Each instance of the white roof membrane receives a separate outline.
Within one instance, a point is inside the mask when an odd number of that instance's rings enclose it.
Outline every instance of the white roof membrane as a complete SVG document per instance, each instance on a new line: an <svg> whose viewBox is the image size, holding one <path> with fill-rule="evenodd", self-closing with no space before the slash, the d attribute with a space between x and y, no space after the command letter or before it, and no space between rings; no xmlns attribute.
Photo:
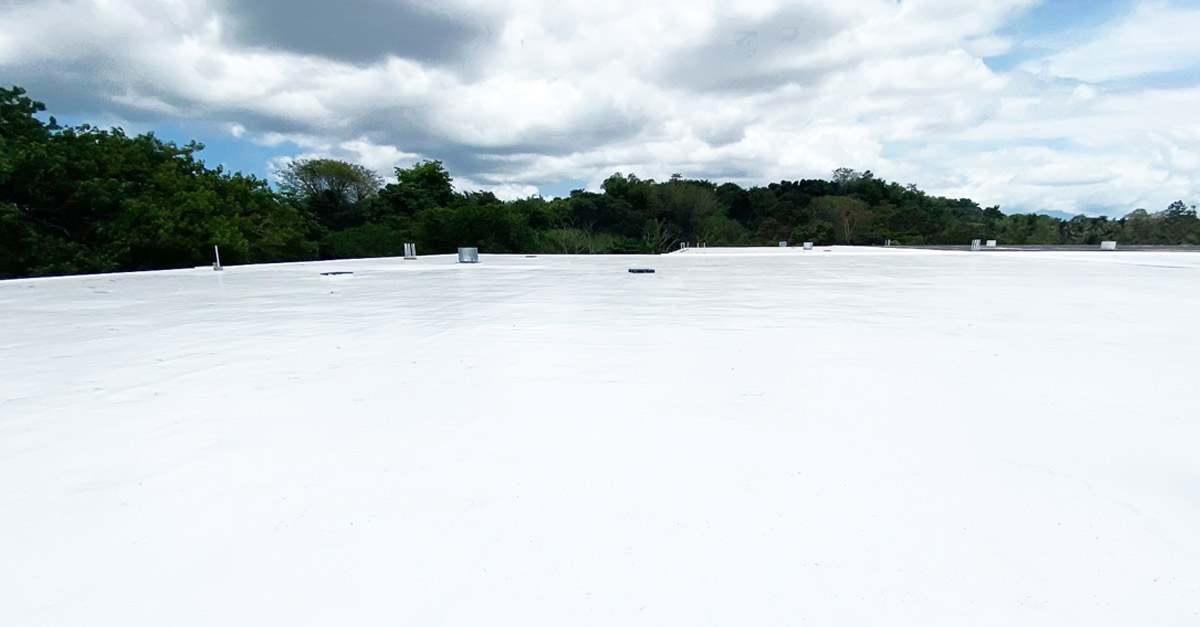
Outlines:
<svg viewBox="0 0 1200 627"><path fill-rule="evenodd" d="M481 255L479 264L459 265L452 256L249 266L0 282L0 565L0 617L5 625L472 624L573 625L1200 625L1200 438L1195 387L1200 368L1200 255L1177 253L984 253L836 248L633 257Z"/></svg>

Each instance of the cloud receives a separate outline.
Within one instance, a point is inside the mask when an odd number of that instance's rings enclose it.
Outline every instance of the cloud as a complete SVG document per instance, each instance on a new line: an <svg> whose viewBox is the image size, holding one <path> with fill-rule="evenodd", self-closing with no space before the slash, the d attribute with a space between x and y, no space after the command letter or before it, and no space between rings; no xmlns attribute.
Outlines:
<svg viewBox="0 0 1200 627"><path fill-rule="evenodd" d="M1152 207L1200 192L1194 180L1199 138L1193 112L1200 75L1196 9L1159 2L1133 4L1085 27L1043 25L1032 39L1009 28L1040 7L1032 0L945 0L747 1L732 5L711 0L617 0L589 4L528 0L369 0L344 6L313 2L205 0L54 1L0 3L0 71L58 112L91 119L128 120L136 128L189 120L278 153L269 162L323 156L353 160L391 176L391 169L424 158L442 159L459 183L516 195L579 180L595 187L614 170L662 179L673 173L750 185L786 178L825 177L837 166L871 169L880 177L1011 209L1124 212L1141 203ZM1015 59L1002 71L988 61L998 54ZM1165 75L1172 81L1146 84L1140 77ZM269 163L239 165L266 174ZM237 153L208 155L235 164Z"/></svg>
<svg viewBox="0 0 1200 627"><path fill-rule="evenodd" d="M817 61L835 37L852 23L848 18L818 4L797 3L762 14L712 15L713 19L675 48L667 50L654 72L654 82L659 85L703 92L758 92L790 85L813 86L845 65Z"/></svg>
<svg viewBox="0 0 1200 627"><path fill-rule="evenodd" d="M1134 78L1146 75L1194 69L1200 64L1200 39L1194 35L1200 28L1200 7L1177 7L1165 2L1144 2L1128 15L1092 34L1085 43L1029 63L1025 66L1028 70L1054 76L1096 82Z"/></svg>
<svg viewBox="0 0 1200 627"><path fill-rule="evenodd" d="M397 0L357 0L353 2L330 2L323 0L229 0L220 4L221 14L235 43L245 47L279 50L359 64L372 62L391 56L438 64L453 64L461 60L473 43L486 36L486 29L466 12L438 11L432 4Z"/></svg>

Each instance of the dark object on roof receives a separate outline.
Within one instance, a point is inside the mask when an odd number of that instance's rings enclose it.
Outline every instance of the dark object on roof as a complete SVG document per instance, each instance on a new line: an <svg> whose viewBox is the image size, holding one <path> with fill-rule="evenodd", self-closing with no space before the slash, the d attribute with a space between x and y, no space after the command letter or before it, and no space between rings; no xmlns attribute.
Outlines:
<svg viewBox="0 0 1200 627"><path fill-rule="evenodd" d="M640 274L651 273L655 273L655 270L650 268L630 268L628 271L631 273Z"/></svg>
<svg viewBox="0 0 1200 627"><path fill-rule="evenodd" d="M321 275L324 276L349 275L351 275L354 273L351 271L333 271L329 272L322 272Z"/></svg>

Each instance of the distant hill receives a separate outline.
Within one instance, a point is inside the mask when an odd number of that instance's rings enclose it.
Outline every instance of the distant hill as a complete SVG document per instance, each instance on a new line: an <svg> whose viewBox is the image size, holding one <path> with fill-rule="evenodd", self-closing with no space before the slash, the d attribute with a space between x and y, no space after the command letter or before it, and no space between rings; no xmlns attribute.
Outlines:
<svg viewBox="0 0 1200 627"><path fill-rule="evenodd" d="M1064 221L1068 221L1080 214L1074 214L1066 212L1054 210L1039 210L1032 213L1039 215L1044 215L1056 218Z"/></svg>

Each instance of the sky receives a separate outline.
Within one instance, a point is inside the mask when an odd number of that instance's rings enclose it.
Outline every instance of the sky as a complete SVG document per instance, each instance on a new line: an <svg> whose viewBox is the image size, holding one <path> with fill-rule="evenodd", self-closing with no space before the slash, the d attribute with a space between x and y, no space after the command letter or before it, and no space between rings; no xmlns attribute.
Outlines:
<svg viewBox="0 0 1200 627"><path fill-rule="evenodd" d="M442 160L460 191L489 190L506 199L596 188L615 171L663 181L673 174L750 186L803 178L829 178L834 168L849 167L938 195L969 198L1011 213L1042 211L1121 215L1140 207L1156 212L1178 198L1194 205L1200 197L1200 2L1179 0L814 0L721 2L700 0L573 2L543 0L362 0L347 4L313 0L0 0L0 83L22 86L62 122L124 127L181 143L198 140L206 163L269 178L292 159L325 157L361 163L394 180L393 169L428 159Z"/></svg>

